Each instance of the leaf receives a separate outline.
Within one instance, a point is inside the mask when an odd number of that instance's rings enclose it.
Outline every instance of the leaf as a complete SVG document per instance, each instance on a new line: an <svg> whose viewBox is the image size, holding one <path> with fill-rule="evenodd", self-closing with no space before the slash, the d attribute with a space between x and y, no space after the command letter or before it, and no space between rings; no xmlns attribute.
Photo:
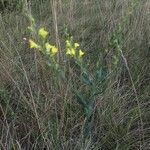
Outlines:
<svg viewBox="0 0 150 150"><path fill-rule="evenodd" d="M88 85L92 85L93 81L92 83L92 79L89 75L89 74L86 73L88 72L83 72L82 75L84 83Z"/></svg>
<svg viewBox="0 0 150 150"><path fill-rule="evenodd" d="M82 94L79 90L75 90L75 95L78 103L84 108L85 108L87 104L86 103Z"/></svg>
<svg viewBox="0 0 150 150"><path fill-rule="evenodd" d="M98 80L102 82L106 80L107 76L107 72L105 68L101 67L100 69L96 71L96 80Z"/></svg>

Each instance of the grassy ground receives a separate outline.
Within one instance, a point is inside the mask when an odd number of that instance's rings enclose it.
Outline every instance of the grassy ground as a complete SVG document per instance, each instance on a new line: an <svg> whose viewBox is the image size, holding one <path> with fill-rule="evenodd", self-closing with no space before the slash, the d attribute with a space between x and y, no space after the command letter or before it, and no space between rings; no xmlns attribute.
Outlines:
<svg viewBox="0 0 150 150"><path fill-rule="evenodd" d="M81 149L90 150L148 150L150 146L150 121L149 117L150 113L149 107L150 99L150 5L149 0L77 0L56 0L43 0L33 0L26 3L24 1L17 3L13 2L13 8L8 4L1 7L0 20L0 149L6 149L10 150L23 149L28 150L32 149L67 150L77 150ZM72 71L76 66L72 63L70 64L67 82L59 81L55 75L45 63L45 58L40 53L29 48L28 39L32 37L26 28L31 24L26 14L32 13L35 20L37 30L43 25L50 33L49 41L59 47L60 55L60 62L65 67L69 66L63 62L65 52L64 37L66 26L68 31L74 38L74 40L80 43L81 47L85 52L84 61L87 65L90 74L93 79L96 72L102 74L105 69L104 77L106 81L104 85L102 81L96 80L95 87L99 93L94 98L94 105L92 111L92 127L89 135L86 139L83 136L84 125L86 121L85 113L81 104L77 102L75 94L70 87L70 82L74 80L80 90L88 100L90 94L84 85L82 85L78 76L78 70ZM28 5L28 10L25 10L26 4ZM3 1L1 0L0 6Z"/></svg>

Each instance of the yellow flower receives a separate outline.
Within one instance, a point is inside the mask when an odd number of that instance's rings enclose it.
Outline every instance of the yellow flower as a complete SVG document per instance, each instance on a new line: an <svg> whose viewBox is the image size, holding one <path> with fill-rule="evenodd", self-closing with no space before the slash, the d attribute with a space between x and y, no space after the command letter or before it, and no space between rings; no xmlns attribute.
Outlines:
<svg viewBox="0 0 150 150"><path fill-rule="evenodd" d="M44 39L47 37L48 33L44 28L40 28L38 32L39 35Z"/></svg>
<svg viewBox="0 0 150 150"><path fill-rule="evenodd" d="M76 48L80 46L79 45L78 43L74 43L74 47Z"/></svg>
<svg viewBox="0 0 150 150"><path fill-rule="evenodd" d="M71 56L74 57L75 55L75 49L71 48L72 49L68 48L66 54Z"/></svg>
<svg viewBox="0 0 150 150"><path fill-rule="evenodd" d="M45 46L47 54L50 54L50 51L52 47L53 46L48 43L45 43Z"/></svg>
<svg viewBox="0 0 150 150"><path fill-rule="evenodd" d="M48 43L45 44L46 50L49 54L54 55L58 52L58 48Z"/></svg>
<svg viewBox="0 0 150 150"><path fill-rule="evenodd" d="M66 53L67 55L71 55L71 50L68 48Z"/></svg>
<svg viewBox="0 0 150 150"><path fill-rule="evenodd" d="M50 50L53 46L48 43L46 43L45 46L47 50Z"/></svg>
<svg viewBox="0 0 150 150"><path fill-rule="evenodd" d="M84 54L85 53L81 50L79 50L79 58L81 58Z"/></svg>
<svg viewBox="0 0 150 150"><path fill-rule="evenodd" d="M71 51L72 56L75 56L75 49L72 48Z"/></svg>
<svg viewBox="0 0 150 150"><path fill-rule="evenodd" d="M29 41L30 47L31 48L39 48L39 47L34 41L30 39Z"/></svg>
<svg viewBox="0 0 150 150"><path fill-rule="evenodd" d="M52 46L51 50L51 54L54 55L58 52L58 48L54 46Z"/></svg>
<svg viewBox="0 0 150 150"><path fill-rule="evenodd" d="M71 47L71 44L69 40L66 40L66 47Z"/></svg>

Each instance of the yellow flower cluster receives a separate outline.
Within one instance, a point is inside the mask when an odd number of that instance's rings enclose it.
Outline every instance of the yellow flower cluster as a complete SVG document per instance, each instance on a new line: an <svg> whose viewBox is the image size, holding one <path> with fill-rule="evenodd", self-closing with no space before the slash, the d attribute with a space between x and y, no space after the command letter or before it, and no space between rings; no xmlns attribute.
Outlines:
<svg viewBox="0 0 150 150"><path fill-rule="evenodd" d="M38 32L39 36L43 39L47 39L46 38L48 34L48 33L43 27L41 28L40 28Z"/></svg>
<svg viewBox="0 0 150 150"><path fill-rule="evenodd" d="M75 50L76 49L72 48L71 43L69 40L66 40L66 46L67 50L66 54L71 56L74 57L75 55Z"/></svg>
<svg viewBox="0 0 150 150"><path fill-rule="evenodd" d="M47 53L51 55L53 55L57 54L58 50L58 48L48 43L45 44L45 45Z"/></svg>
<svg viewBox="0 0 150 150"><path fill-rule="evenodd" d="M48 55L53 56L57 54L58 52L58 48L56 46L49 44L51 43L45 42L45 41L49 33L42 27L42 29L41 27L38 31L38 34L41 39L44 43L44 45L42 44L43 45L38 44L31 39L29 40L29 44L31 49L33 48L41 50L43 52L45 51ZM84 53L80 48L79 50L80 45L77 43L72 43L71 40L66 40L66 55L68 55L75 58L76 59L81 59L83 57Z"/></svg>
<svg viewBox="0 0 150 150"><path fill-rule="evenodd" d="M70 40L66 40L66 46L67 52L66 50L66 55L71 55L69 56L74 57L78 56L76 57L81 58L84 54L84 52L80 49L78 52L77 49L78 49L80 45L78 43L74 43L72 47L72 44Z"/></svg>
<svg viewBox="0 0 150 150"><path fill-rule="evenodd" d="M41 46L36 43L31 39L29 41L30 48L33 49L31 48L40 49L43 51L45 48L47 53L48 54L52 56L54 56L56 53L57 55L58 49L56 46L52 45L47 42L46 44L45 42L45 47L41 48L43 47ZM43 41L45 40L48 34L48 33L43 27L39 29L38 33L39 37L41 37Z"/></svg>

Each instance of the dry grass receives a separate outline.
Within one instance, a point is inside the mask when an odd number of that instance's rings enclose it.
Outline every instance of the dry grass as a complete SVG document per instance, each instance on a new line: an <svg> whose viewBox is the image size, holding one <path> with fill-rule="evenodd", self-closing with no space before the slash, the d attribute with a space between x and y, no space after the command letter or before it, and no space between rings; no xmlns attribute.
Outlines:
<svg viewBox="0 0 150 150"><path fill-rule="evenodd" d="M57 149L67 149L76 150L80 149L109 150L115 149L121 150L128 149L126 150L135 149L148 150L150 146L150 139L149 135L150 131L149 107L150 103L149 99L150 95L150 58L150 22L149 18L150 10L150 5L149 0L143 0L138 3L134 9L132 14L128 16L127 20L122 27L122 58L116 70L111 67L110 61L113 54L112 49L108 54L104 51L109 48L109 42L119 23L123 21L125 14L129 12L129 8L131 4L129 0L99 0L67 1L63 0L41 1L33 0L30 5L32 13L37 23L37 28L44 26L49 30L50 34L49 40L56 44L60 50L59 60L63 61L64 47L64 29L66 25L73 36L75 40L80 42L81 46L86 52L86 61L92 74L94 71L95 62L100 62L105 67L109 67L110 72L108 85L104 93L100 94L96 97L94 121L91 138L87 140L85 146L83 143L82 134L82 130L84 122L84 116L83 111L79 104L77 103L73 94L69 87L69 83L59 82L56 80L54 75L45 63L44 59L38 52L30 50L28 45L28 41L22 40L30 37L27 28L29 22L23 13L11 12L6 12L0 15L0 130L0 148L5 150L14 149ZM70 80L76 75L72 75Z"/></svg>

